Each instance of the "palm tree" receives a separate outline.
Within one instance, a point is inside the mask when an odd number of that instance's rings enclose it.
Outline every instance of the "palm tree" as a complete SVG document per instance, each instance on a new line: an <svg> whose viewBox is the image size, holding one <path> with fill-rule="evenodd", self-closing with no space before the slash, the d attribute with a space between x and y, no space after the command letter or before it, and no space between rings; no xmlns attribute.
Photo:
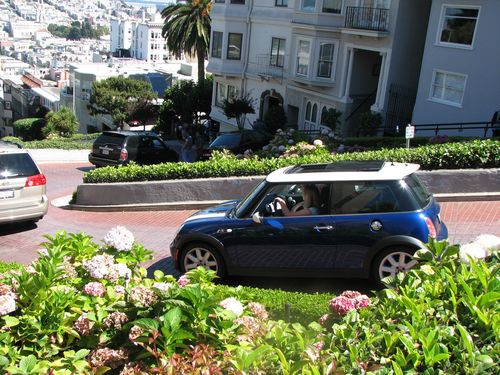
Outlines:
<svg viewBox="0 0 500 375"><path fill-rule="evenodd" d="M211 19L209 14L212 6L211 0L187 0L184 2L170 5L163 9L161 14L165 21L162 30L162 36L166 39L168 48L172 53L179 54L184 52L191 56L196 53L198 63L198 82L203 87L205 69L204 64L208 51Z"/></svg>

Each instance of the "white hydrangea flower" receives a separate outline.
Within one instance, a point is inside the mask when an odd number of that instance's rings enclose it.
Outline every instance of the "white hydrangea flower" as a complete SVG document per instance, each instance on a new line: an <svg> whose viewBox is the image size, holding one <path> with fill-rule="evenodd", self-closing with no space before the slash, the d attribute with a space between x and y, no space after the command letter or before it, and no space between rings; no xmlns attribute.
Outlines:
<svg viewBox="0 0 500 375"><path fill-rule="evenodd" d="M314 140L313 144L316 146L323 146L323 142L319 139L315 139L317 140Z"/></svg>
<svg viewBox="0 0 500 375"><path fill-rule="evenodd" d="M328 130L323 128L321 131L321 132L322 135L326 135L330 132Z"/></svg>
<svg viewBox="0 0 500 375"><path fill-rule="evenodd" d="M220 302L219 305L223 307L225 309L232 312L237 316L243 315L242 314L244 309L242 303L237 300L237 299L233 297L230 297Z"/></svg>
<svg viewBox="0 0 500 375"><path fill-rule="evenodd" d="M289 145L293 145L295 143L293 139L289 139L288 142Z"/></svg>
<svg viewBox="0 0 500 375"><path fill-rule="evenodd" d="M267 151L269 149L269 145L266 145L262 147L263 152L264 151Z"/></svg>
<svg viewBox="0 0 500 375"><path fill-rule="evenodd" d="M162 292L167 292L173 287L173 283L158 282L154 282L152 286L153 289L156 289Z"/></svg>
<svg viewBox="0 0 500 375"><path fill-rule="evenodd" d="M111 274L116 275L116 279L119 278L126 279L124 280L129 280L131 276L131 271L125 264L121 263L116 263L111 266L109 270L109 274Z"/></svg>
<svg viewBox="0 0 500 375"><path fill-rule="evenodd" d="M134 236L129 230L122 226L117 226L109 231L104 238L104 243L109 246L114 248L119 251L129 251L131 250L135 240Z"/></svg>
<svg viewBox="0 0 500 375"><path fill-rule="evenodd" d="M483 248L491 250L500 250L500 237L494 235L488 234L482 234L475 238L473 242L478 244L482 246Z"/></svg>
<svg viewBox="0 0 500 375"><path fill-rule="evenodd" d="M92 278L98 279L102 279L106 277L110 271L110 269L114 263L114 259L111 255L107 254L102 254L95 256L89 260L83 261L83 267L88 273Z"/></svg>
<svg viewBox="0 0 500 375"><path fill-rule="evenodd" d="M329 138L334 138L335 136L336 135L332 132L328 133L328 135Z"/></svg>
<svg viewBox="0 0 500 375"><path fill-rule="evenodd" d="M286 147L282 145L278 147L278 151L283 152L284 152L286 148L284 148Z"/></svg>
<svg viewBox="0 0 500 375"><path fill-rule="evenodd" d="M43 248L42 248L38 250L38 253L39 257L48 257L49 255L47 249Z"/></svg>
<svg viewBox="0 0 500 375"><path fill-rule="evenodd" d="M14 295L10 293L9 294L1 295L0 298L0 316L8 314L15 311L17 309L15 301L15 295Z"/></svg>
<svg viewBox="0 0 500 375"><path fill-rule="evenodd" d="M483 259L490 255L489 251L484 248L481 244L474 242L464 244L460 246L459 256L460 260L464 263L469 263L469 257L476 259Z"/></svg>

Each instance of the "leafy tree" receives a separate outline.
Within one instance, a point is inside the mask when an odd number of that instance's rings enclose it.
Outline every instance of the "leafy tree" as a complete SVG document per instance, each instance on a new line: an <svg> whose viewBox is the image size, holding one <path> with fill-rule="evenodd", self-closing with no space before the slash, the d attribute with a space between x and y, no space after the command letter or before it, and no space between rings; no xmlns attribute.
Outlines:
<svg viewBox="0 0 500 375"><path fill-rule="evenodd" d="M205 68L204 64L208 51L211 19L209 14L212 6L211 0L187 0L184 2L170 5L163 9L161 13L165 21L162 30L162 36L166 39L169 50L174 53L179 55L184 52L191 56L196 54L198 63L198 81L202 86L204 82Z"/></svg>
<svg viewBox="0 0 500 375"><path fill-rule="evenodd" d="M321 122L322 124L327 126L334 131L336 130L336 127L339 123L340 116L342 115L342 112L337 110L333 108L329 108L329 109L321 113Z"/></svg>
<svg viewBox="0 0 500 375"><path fill-rule="evenodd" d="M161 132L168 132L174 118L177 117L184 123L199 123L201 119L209 113L211 109L212 91L213 80L211 76L204 80L206 81L202 85L191 80L178 81L173 86L166 90L164 101L160 109L160 115L156 131Z"/></svg>
<svg viewBox="0 0 500 375"><path fill-rule="evenodd" d="M114 123L117 127L123 128L124 123L133 119L132 115L136 113L138 108L144 107L145 103L151 102L157 96L152 90L151 85L147 82L130 78L120 77L111 77L107 79L93 82L92 91L89 102L89 110L92 115L101 114L110 115Z"/></svg>
<svg viewBox="0 0 500 375"><path fill-rule="evenodd" d="M79 124L77 119L75 115L69 108L65 107L61 107L57 112L50 112L45 116L46 122L46 126L42 130L43 135L47 137L50 135L54 135L61 136L67 138L71 137L79 128Z"/></svg>
<svg viewBox="0 0 500 375"><path fill-rule="evenodd" d="M14 121L13 126L15 135L20 137L26 141L39 140L43 139L42 130L46 123L46 119L36 118L25 118Z"/></svg>
<svg viewBox="0 0 500 375"><path fill-rule="evenodd" d="M247 114L251 113L255 113L253 106L253 100L248 93L242 97L236 98L229 98L224 100L222 106L223 111L227 118L235 118L237 123L238 128L241 132L243 130Z"/></svg>

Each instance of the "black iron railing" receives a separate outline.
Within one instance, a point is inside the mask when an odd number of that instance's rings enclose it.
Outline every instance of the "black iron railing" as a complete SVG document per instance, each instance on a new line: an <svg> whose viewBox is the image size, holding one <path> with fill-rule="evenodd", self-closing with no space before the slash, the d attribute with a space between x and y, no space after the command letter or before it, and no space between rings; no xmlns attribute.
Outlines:
<svg viewBox="0 0 500 375"><path fill-rule="evenodd" d="M389 9L365 7L349 7L346 8L345 27L347 28L380 31L388 31L389 25Z"/></svg>
<svg viewBox="0 0 500 375"><path fill-rule="evenodd" d="M433 131L435 135L446 135L446 132L451 130L460 132L465 136L470 135L470 131L483 131L483 138L486 138L492 135L494 131L500 131L500 121L494 123L489 121L487 122L472 122L450 123L438 123L416 124L412 124L415 128L415 135L418 136L418 133ZM404 134L405 130L405 126L395 127L393 126L389 128L384 128L384 130L392 130L396 134ZM492 134L487 134L491 130Z"/></svg>

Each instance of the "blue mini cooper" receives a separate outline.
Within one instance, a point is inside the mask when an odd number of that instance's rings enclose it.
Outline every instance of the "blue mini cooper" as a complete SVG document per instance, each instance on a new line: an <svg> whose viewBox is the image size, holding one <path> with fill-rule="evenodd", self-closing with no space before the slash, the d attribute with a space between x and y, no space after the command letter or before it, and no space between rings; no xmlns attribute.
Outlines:
<svg viewBox="0 0 500 375"><path fill-rule="evenodd" d="M170 247L175 267L183 272L202 266L216 271L219 276L236 275L372 278L378 282L383 278L407 270L417 263L411 255L423 246L430 236L439 240L447 238L447 229L440 217L440 206L415 175L420 165L379 161L347 161L334 163L290 166L272 172L242 200L226 202L217 206L197 212L181 225Z"/></svg>

